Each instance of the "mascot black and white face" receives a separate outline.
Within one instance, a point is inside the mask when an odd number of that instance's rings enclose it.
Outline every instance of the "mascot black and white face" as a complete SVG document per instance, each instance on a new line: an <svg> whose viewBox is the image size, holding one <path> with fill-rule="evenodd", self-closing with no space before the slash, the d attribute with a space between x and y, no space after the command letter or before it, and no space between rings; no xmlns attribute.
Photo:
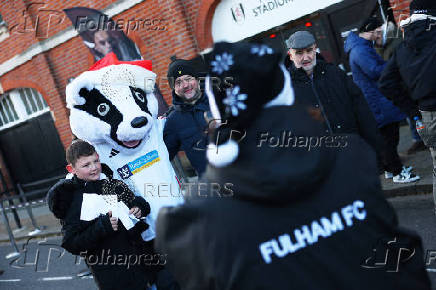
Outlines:
<svg viewBox="0 0 436 290"><path fill-rule="evenodd" d="M70 125L73 133L79 138L87 141L95 145L102 143L108 143L117 151L136 150L149 137L152 126L154 126L158 110L158 104L153 92L156 75L152 72L140 66L127 64L118 64L104 67L98 70L84 72L67 86L66 92L67 98L67 107L71 110L70 117Z"/></svg>

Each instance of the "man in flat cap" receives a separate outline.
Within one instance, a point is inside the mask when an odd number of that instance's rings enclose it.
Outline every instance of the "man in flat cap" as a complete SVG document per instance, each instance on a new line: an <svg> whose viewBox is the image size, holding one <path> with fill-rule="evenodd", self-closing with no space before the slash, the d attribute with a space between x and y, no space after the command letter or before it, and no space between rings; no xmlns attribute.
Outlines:
<svg viewBox="0 0 436 290"><path fill-rule="evenodd" d="M317 53L317 47L315 38L309 31L297 31L286 40L286 44L289 50L285 63L291 75L294 89L296 102L301 104L309 110L314 116L319 118L324 124L326 136L355 133L359 134L363 139L377 151L379 140L377 134L377 126L375 120L361 91L345 73L333 64L328 63L321 57Z"/></svg>

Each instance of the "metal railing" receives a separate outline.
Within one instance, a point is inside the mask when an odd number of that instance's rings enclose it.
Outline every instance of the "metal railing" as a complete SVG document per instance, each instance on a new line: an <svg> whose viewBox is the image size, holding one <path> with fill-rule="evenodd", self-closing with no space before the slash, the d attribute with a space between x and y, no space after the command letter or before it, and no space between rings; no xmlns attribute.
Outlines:
<svg viewBox="0 0 436 290"><path fill-rule="evenodd" d="M0 200L0 212L6 227L11 245L15 251L6 255L6 259L8 259L19 256L20 254L13 232L10 225L7 213L12 211L15 215L17 214L16 209L25 208L33 226L34 230L29 233L30 236L40 233L42 229L37 223L32 211L32 206L45 205L45 199L40 199L36 201L28 201L33 197L43 194L45 195L50 188L56 181L65 177L65 175L58 176L29 183L16 185L16 189L17 195L7 195L15 191L11 189L4 190L1 194L2 198ZM4 181L3 176L0 176L4 188L6 188L6 184ZM8 201L9 206L7 207L3 204ZM16 205L15 201L19 201ZM36 189L31 188L40 187Z"/></svg>

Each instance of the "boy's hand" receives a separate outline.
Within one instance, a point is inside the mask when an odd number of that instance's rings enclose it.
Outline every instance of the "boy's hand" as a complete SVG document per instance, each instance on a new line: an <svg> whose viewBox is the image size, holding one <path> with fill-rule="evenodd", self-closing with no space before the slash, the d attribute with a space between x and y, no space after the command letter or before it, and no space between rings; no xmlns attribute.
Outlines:
<svg viewBox="0 0 436 290"><path fill-rule="evenodd" d="M112 227L114 231L117 231L118 229L118 218L112 217L112 213L110 210L108 213Z"/></svg>
<svg viewBox="0 0 436 290"><path fill-rule="evenodd" d="M140 217L141 219L141 210L137 207L133 207L129 210L129 214L133 214L135 217L139 219Z"/></svg>

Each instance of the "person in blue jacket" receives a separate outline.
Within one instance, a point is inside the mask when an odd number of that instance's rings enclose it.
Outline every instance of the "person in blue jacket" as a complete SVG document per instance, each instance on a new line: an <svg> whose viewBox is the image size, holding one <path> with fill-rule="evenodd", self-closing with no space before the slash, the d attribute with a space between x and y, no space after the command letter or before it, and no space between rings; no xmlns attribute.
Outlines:
<svg viewBox="0 0 436 290"><path fill-rule="evenodd" d="M207 97L200 89L198 77L200 77L200 69L194 60L173 59L172 63L169 66L167 76L172 89L173 105L167 113L167 119L164 130L164 141L168 149L170 161L174 158L178 151L183 150L195 170L200 177L205 170L207 163L206 157L207 133L208 125L205 119L205 112L210 111Z"/></svg>
<svg viewBox="0 0 436 290"><path fill-rule="evenodd" d="M385 171L385 178L393 178L393 182L398 183L406 183L415 181L420 179L420 177L411 172L412 168L403 166L397 151L397 147L399 142L399 122L407 117L406 115L380 92L378 88L378 81L387 63L376 53L372 43L382 36L381 22L376 17L369 17L360 28L358 35L352 31L347 38L344 45L345 51L349 57L349 62L353 75L353 79L357 86L360 87L377 122L379 130L384 140L384 147L381 153L381 157Z"/></svg>

